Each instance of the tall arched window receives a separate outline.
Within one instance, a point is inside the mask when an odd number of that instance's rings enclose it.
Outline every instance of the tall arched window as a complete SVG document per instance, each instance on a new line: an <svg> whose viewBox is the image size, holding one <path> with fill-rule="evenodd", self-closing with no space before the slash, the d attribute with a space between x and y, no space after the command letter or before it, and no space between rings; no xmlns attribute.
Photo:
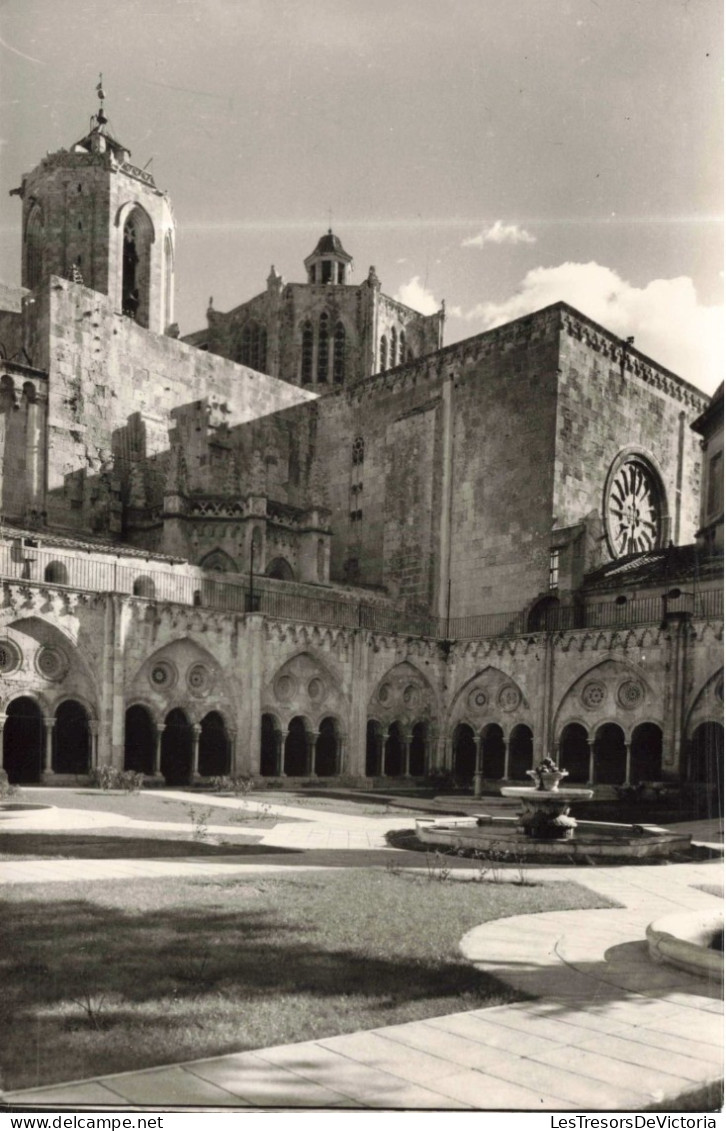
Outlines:
<svg viewBox="0 0 726 1131"><path fill-rule="evenodd" d="M239 359L241 363L261 372L266 371L267 332L266 327L255 321L250 321L245 324L242 330Z"/></svg>
<svg viewBox="0 0 726 1131"><path fill-rule="evenodd" d="M381 336L380 343L380 371L382 372L386 370L388 366L388 342L385 334Z"/></svg>
<svg viewBox="0 0 726 1131"><path fill-rule="evenodd" d="M329 375L329 318L327 312L323 311L320 317L319 325L318 348L317 371L317 379L318 383L327 383Z"/></svg>
<svg viewBox="0 0 726 1131"><path fill-rule="evenodd" d="M313 360L313 328L310 322L306 322L303 326L302 333L301 372L301 384L309 384L312 382Z"/></svg>
<svg viewBox="0 0 726 1131"><path fill-rule="evenodd" d="M154 232L152 223L146 212L136 205L128 215L123 230L122 275L122 313L133 319L142 326L148 327L149 323L150 275L151 271L151 246L154 240Z"/></svg>
<svg viewBox="0 0 726 1131"><path fill-rule="evenodd" d="M40 208L36 205L32 209L29 215L26 228L26 286L30 289L35 289L40 283L42 278L44 239L44 228L42 214Z"/></svg>
<svg viewBox="0 0 726 1131"><path fill-rule="evenodd" d="M164 326L167 327L173 322L174 308L174 266L173 245L170 233L167 233L164 240Z"/></svg>
<svg viewBox="0 0 726 1131"><path fill-rule="evenodd" d="M400 333L399 342L399 364L404 364L406 357L406 338L405 331L402 329Z"/></svg>
<svg viewBox="0 0 726 1131"><path fill-rule="evenodd" d="M335 327L334 342L334 354L333 377L334 383L341 384L344 382L345 374L345 329L342 323L338 322Z"/></svg>
<svg viewBox="0 0 726 1131"><path fill-rule="evenodd" d="M391 367L395 367L397 363L397 352L398 342L397 331L395 327L392 327L391 331L390 348L390 357Z"/></svg>

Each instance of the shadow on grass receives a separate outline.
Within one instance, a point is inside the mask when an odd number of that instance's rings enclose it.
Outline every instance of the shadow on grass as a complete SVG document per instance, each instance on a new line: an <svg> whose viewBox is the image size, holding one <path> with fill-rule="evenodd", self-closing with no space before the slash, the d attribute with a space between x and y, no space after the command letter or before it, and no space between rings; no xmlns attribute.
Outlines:
<svg viewBox="0 0 726 1131"><path fill-rule="evenodd" d="M0 857L48 859L54 858L95 859L172 859L196 857L243 857L265 855L294 854L295 850L262 845L258 836L235 833L233 840L220 844L211 844L201 841L130 836L117 835L46 833L13 833L0 836Z"/></svg>

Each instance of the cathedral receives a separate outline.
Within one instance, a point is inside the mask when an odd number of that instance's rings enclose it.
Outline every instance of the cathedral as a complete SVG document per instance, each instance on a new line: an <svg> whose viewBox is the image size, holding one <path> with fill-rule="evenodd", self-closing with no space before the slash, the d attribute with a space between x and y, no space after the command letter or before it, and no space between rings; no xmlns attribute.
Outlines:
<svg viewBox="0 0 726 1131"><path fill-rule="evenodd" d="M249 775L259 781L374 786L449 781L478 792L525 776L534 761L550 753L575 781L606 790L646 782L682 783L707 795L717 792L723 765L722 592L723 588L722 389L713 399L562 301L456 344L444 345L445 309L427 317L386 295L373 265L360 285L351 281L351 254L331 229L319 237L294 283L272 268L261 292L226 313L209 304L204 327L181 338L174 316L176 226L169 197L111 133L102 107L79 142L45 156L14 191L22 209L22 286L0 286L0 741L4 767L12 783L75 783L104 764L145 773L152 783L191 784L224 774Z"/></svg>

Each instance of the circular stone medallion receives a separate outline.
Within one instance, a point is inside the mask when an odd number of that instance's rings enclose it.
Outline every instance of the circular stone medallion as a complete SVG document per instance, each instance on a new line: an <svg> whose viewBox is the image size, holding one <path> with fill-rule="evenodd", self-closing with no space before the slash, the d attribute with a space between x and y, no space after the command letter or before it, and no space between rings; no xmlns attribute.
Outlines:
<svg viewBox="0 0 726 1131"><path fill-rule="evenodd" d="M378 694L378 698L380 702L385 703L389 700L391 691L390 684L383 684L380 688Z"/></svg>
<svg viewBox="0 0 726 1131"><path fill-rule="evenodd" d="M404 689L403 696L403 701L408 705L414 704L418 698L418 688L414 685L409 685Z"/></svg>
<svg viewBox="0 0 726 1131"><path fill-rule="evenodd" d="M483 689L477 687L470 692L467 698L468 706L474 711L482 711L488 706L488 695Z"/></svg>
<svg viewBox="0 0 726 1131"><path fill-rule="evenodd" d="M203 664L199 663L193 665L189 670L187 674L187 685L192 694L197 695L204 695L211 689L212 683L212 676L210 670Z"/></svg>
<svg viewBox="0 0 726 1131"><path fill-rule="evenodd" d="M308 683L308 694L311 700L318 700L322 698L325 690L323 682L319 678L315 677Z"/></svg>
<svg viewBox="0 0 726 1131"><path fill-rule="evenodd" d="M0 641L0 673L7 674L15 670L20 667L22 660L22 656L19 648L10 640L4 639Z"/></svg>
<svg viewBox="0 0 726 1131"><path fill-rule="evenodd" d="M153 665L149 674L149 678L153 687L157 689L170 688L176 683L176 671L171 663L162 659Z"/></svg>
<svg viewBox="0 0 726 1131"><path fill-rule="evenodd" d="M37 655L36 662L36 666L39 673L45 678L49 680L58 680L62 679L66 672L68 666L66 658L63 652L58 648L47 646L42 646Z"/></svg>
<svg viewBox="0 0 726 1131"><path fill-rule="evenodd" d="M274 689L276 698L281 701L287 701L291 699L296 689L296 683L290 675L285 674L278 677L275 682Z"/></svg>
<svg viewBox="0 0 726 1131"><path fill-rule="evenodd" d="M637 708L642 702L644 698L644 690L643 686L638 680L627 680L620 684L617 693L617 700L621 707L630 710Z"/></svg>
<svg viewBox="0 0 726 1131"><path fill-rule="evenodd" d="M498 697L498 702L502 710L509 712L516 710L521 702L521 694L518 688L512 684L504 686L500 691Z"/></svg>
<svg viewBox="0 0 726 1131"><path fill-rule="evenodd" d="M581 700L583 704L587 709L592 710L599 708L604 701L606 696L606 690L605 685L598 681L594 681L586 684L581 693Z"/></svg>

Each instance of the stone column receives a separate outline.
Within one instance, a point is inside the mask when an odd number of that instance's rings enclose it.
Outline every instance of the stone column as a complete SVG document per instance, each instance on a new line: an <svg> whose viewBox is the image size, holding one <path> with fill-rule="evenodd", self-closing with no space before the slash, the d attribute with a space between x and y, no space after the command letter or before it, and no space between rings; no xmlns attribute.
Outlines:
<svg viewBox="0 0 726 1131"><path fill-rule="evenodd" d="M480 734L475 737L476 749L475 765L474 780L474 797L480 797L482 793L483 767L483 738Z"/></svg>
<svg viewBox="0 0 726 1131"><path fill-rule="evenodd" d="M199 780L199 741L201 733L201 724L195 724L192 726L193 744L192 758L191 781Z"/></svg>
<svg viewBox="0 0 726 1131"><path fill-rule="evenodd" d="M161 770L161 753L162 737L166 728L164 724L156 724L156 741L154 754L153 771L153 776L158 778L162 777Z"/></svg>
<svg viewBox="0 0 726 1131"><path fill-rule="evenodd" d="M504 763L503 772L503 778L508 781L509 777L511 736L511 732L507 737L505 743Z"/></svg>
<svg viewBox="0 0 726 1131"><path fill-rule="evenodd" d="M306 759L306 776L310 778L316 777L315 768L315 748L317 739L319 735L318 731L306 732L306 742L307 746Z"/></svg>
<svg viewBox="0 0 726 1131"><path fill-rule="evenodd" d="M627 742L625 745L626 760L625 777L624 785L631 785L631 743Z"/></svg>
<svg viewBox="0 0 726 1131"><path fill-rule="evenodd" d="M284 739L281 731L275 730L276 753L275 754L275 776L280 777L284 777Z"/></svg>
<svg viewBox="0 0 726 1131"><path fill-rule="evenodd" d="M53 758L53 736L55 723L56 721L54 717L44 717L45 729L45 741L44 758L42 774L43 777L54 774L52 762Z"/></svg>
<svg viewBox="0 0 726 1131"><path fill-rule="evenodd" d="M95 769L98 764L98 744L99 724L97 720L92 720L89 722L90 746L90 769Z"/></svg>
<svg viewBox="0 0 726 1131"><path fill-rule="evenodd" d="M410 777L410 745L412 736L410 732L405 732L402 737L403 755L403 776L407 778Z"/></svg>
<svg viewBox="0 0 726 1131"><path fill-rule="evenodd" d="M377 731L375 736L376 748L376 777L385 777L385 738L382 731Z"/></svg>
<svg viewBox="0 0 726 1131"><path fill-rule="evenodd" d="M595 745L594 741L588 740L589 754L589 760L588 783L590 785L596 785L595 753Z"/></svg>
<svg viewBox="0 0 726 1131"><path fill-rule="evenodd" d="M228 753L228 773L232 776L236 776L237 772L236 759L237 752L236 748L237 744L237 728L227 727Z"/></svg>

